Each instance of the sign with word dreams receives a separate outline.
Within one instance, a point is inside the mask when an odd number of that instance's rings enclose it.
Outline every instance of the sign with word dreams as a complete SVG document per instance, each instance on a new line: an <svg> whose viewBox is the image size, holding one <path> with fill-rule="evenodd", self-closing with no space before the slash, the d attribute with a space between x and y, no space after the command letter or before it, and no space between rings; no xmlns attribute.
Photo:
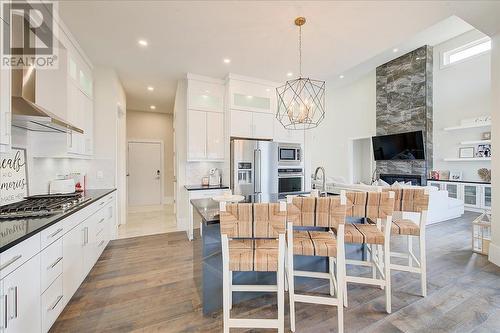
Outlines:
<svg viewBox="0 0 500 333"><path fill-rule="evenodd" d="M4 205L20 201L28 195L28 180L26 160L26 149L12 148L10 152L0 154L0 205Z"/></svg>

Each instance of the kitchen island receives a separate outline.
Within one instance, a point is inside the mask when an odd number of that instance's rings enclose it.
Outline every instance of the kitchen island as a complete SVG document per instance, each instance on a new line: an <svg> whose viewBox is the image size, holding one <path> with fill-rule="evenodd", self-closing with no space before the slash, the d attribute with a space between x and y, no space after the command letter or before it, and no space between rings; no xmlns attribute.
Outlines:
<svg viewBox="0 0 500 333"><path fill-rule="evenodd" d="M203 313L207 315L222 309L222 256L219 211L219 202L209 198L190 200L193 207L193 216L196 223L201 222L201 228L200 232L201 242L194 242L194 251L195 263L201 263L201 273L193 276L199 276L199 280L195 281L202 301ZM233 272L233 284L276 284L276 272ZM326 257L303 256L295 255L294 260L295 270L308 270L322 272L328 272L328 261ZM244 202L252 203L267 202L277 202L281 200L286 200L284 196L275 194L258 194L246 196ZM237 304L243 301L260 296L263 293L234 292L233 297L233 303ZM298 290L306 286L307 282L311 282L311 279L296 277L296 285ZM354 251L358 257L363 253L361 246L354 246L349 252ZM196 265L192 268L198 272L200 268Z"/></svg>

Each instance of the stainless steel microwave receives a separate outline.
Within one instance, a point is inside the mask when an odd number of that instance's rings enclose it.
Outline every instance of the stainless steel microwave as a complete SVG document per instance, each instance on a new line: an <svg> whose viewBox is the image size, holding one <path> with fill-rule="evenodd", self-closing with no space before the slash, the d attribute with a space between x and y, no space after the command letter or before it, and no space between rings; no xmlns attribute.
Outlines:
<svg viewBox="0 0 500 333"><path fill-rule="evenodd" d="M297 165L301 163L302 159L302 150L300 144L278 144L278 160L279 164L284 165L291 165L289 164Z"/></svg>

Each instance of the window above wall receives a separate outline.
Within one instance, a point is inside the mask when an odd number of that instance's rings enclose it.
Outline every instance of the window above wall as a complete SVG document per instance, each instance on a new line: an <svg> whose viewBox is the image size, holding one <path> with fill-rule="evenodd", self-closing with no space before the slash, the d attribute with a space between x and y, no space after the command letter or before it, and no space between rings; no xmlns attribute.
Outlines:
<svg viewBox="0 0 500 333"><path fill-rule="evenodd" d="M443 52L441 56L441 68L443 68L457 64L466 61L470 59L488 52L491 50L491 40L489 37L485 37L463 45L448 51Z"/></svg>

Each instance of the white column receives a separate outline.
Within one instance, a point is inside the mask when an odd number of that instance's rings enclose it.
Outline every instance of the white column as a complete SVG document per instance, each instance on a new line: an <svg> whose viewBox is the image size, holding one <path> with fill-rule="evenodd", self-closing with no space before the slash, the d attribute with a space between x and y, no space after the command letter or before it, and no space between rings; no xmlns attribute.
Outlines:
<svg viewBox="0 0 500 333"><path fill-rule="evenodd" d="M491 64L491 82L492 88L491 92L492 100L492 108L491 112L492 116L492 145L500 148L500 33L492 37ZM490 244L489 255L489 260L498 266L500 266L500 154L494 154L492 156L492 240Z"/></svg>

